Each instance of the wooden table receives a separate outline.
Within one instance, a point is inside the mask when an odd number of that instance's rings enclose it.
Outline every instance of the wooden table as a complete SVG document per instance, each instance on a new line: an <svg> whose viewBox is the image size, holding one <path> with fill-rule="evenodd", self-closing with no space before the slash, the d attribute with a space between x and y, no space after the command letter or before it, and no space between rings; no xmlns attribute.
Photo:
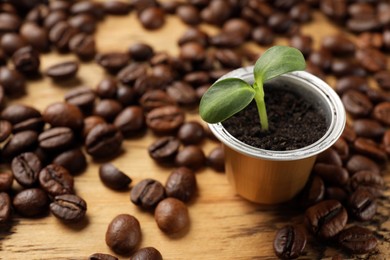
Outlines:
<svg viewBox="0 0 390 260"><path fill-rule="evenodd" d="M89 165L86 171L75 178L75 192L88 202L88 210L85 220L77 224L64 224L52 216L35 219L14 218L9 226L0 230L0 259L85 259L94 252L112 253L105 243L105 233L109 222L117 215L123 213L132 214L140 221L143 237L141 247L152 246L157 248L166 259L275 259L272 244L276 230L288 223L303 223L303 211L286 206L262 206L251 203L235 195L234 191L229 185L224 175L207 168L196 173L199 189L196 197L188 206L192 225L187 233L174 236L168 236L159 230L151 213L142 211L130 202L129 191L119 192L113 191L103 186L98 177L98 164L93 162L88 157ZM166 24L162 29L151 32L144 31L137 20L134 13L125 17L108 17L99 25L96 37L99 51L125 51L131 43L141 41L153 45L156 51L165 50L177 55L176 39L187 29L176 17L168 17ZM146 148L157 138L149 131L142 139L127 139L123 146L126 152L112 163L131 177L134 184L145 178L154 178L164 183L173 168L162 168L149 158ZM50 103L63 100L63 94L70 88L56 85L48 77L41 80L28 82L28 95L12 102L32 105L42 111ZM303 32L312 35L317 47L322 36L338 32L338 28L329 23L325 17L316 12L313 22L304 26ZM78 74L81 84L93 87L106 76L104 71L93 62L82 64ZM339 252L334 248L325 248L323 244L310 240L305 250L305 255L301 259L315 259L331 257ZM57 62L76 59L72 54L63 55L53 52L42 56L41 70ZM370 259L390 259L390 247L388 242L390 238L390 232L382 232L385 239L379 242L377 254ZM377 215L383 229L390 230L390 207L381 206L381 214ZM216 142L206 141L201 145L206 153L216 146ZM195 111L188 113L187 119L201 120ZM249 44L252 49L261 50L253 44ZM279 38L278 43L285 44L285 40ZM209 31L216 29L204 27ZM129 257L119 256L121 260ZM386 176L387 183L390 178Z"/></svg>

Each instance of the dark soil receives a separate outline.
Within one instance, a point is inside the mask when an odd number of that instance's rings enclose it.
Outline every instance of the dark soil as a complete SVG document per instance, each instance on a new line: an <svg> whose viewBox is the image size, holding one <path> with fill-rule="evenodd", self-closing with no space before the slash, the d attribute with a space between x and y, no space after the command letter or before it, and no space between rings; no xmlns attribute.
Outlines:
<svg viewBox="0 0 390 260"><path fill-rule="evenodd" d="M255 147L270 150L281 151L292 150L304 147L313 143L322 137L325 133L327 129L325 115L318 105L312 104L306 100L289 91L279 91L268 86L265 90L265 100L267 108L269 127L269 131L262 131L260 125L259 118L256 105L254 100L249 106L232 117L223 122L223 125L229 133L241 141Z"/></svg>

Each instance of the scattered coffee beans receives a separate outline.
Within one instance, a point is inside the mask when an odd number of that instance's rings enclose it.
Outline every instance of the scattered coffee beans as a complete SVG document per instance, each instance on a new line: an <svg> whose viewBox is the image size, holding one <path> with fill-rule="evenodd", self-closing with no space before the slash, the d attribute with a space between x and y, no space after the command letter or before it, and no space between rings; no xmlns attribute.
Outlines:
<svg viewBox="0 0 390 260"><path fill-rule="evenodd" d="M76 195L72 194L66 194L62 195L55 196L53 201L50 205L50 210L53 215L59 219L63 221L70 222L77 222L81 220L85 215L87 209L87 205L85 201L81 198Z"/></svg>
<svg viewBox="0 0 390 260"><path fill-rule="evenodd" d="M128 188L129 185L132 181L132 179L113 165L109 163L108 163L101 165L99 168L99 176L101 181L108 187L115 190L119 190Z"/></svg>

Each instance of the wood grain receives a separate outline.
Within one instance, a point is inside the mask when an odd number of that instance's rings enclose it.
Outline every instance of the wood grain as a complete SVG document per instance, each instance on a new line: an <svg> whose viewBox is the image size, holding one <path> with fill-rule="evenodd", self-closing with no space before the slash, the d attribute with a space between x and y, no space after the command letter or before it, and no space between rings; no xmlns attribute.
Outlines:
<svg viewBox="0 0 390 260"><path fill-rule="evenodd" d="M206 168L196 173L199 188L196 198L188 204L191 220L191 226L187 232L173 236L168 236L159 230L151 213L140 210L130 202L129 191L115 192L103 186L98 177L98 164L89 158L89 165L86 171L75 178L76 193L85 199L88 204L87 218L82 223L65 225L52 216L35 219L14 218L11 224L0 228L0 259L85 259L94 252L112 253L105 243L105 234L108 224L117 214L126 213L136 216L140 222L143 235L141 247L154 246L161 252L165 259L275 259L272 246L275 231L287 223L303 223L303 212L289 205L271 206L261 206L246 201L235 195L228 183L225 175ZM132 42L145 42L151 44L158 51L167 51L173 54L178 52L176 40L187 28L175 17L168 17L166 24L161 30L150 32L143 31L134 14L123 17L108 17L100 23L96 34L98 50L103 51L125 51ZM144 137L136 139L127 139L124 143L125 153L114 160L113 164L126 173L137 183L144 178L154 178L164 183L173 168L161 168L149 158L145 148L157 138L149 131ZM63 94L73 86L60 86L46 78L28 82L28 95L12 102L32 105L42 111L48 104L63 100ZM390 212L388 197L381 201L380 212L376 218L380 229L377 234L384 237L379 243L378 250L370 259L390 259L389 238L390 221L387 220ZM321 15L316 13L313 21L303 27L303 32L313 36L316 47L324 35L337 33L339 29L330 23ZM106 76L102 69L93 62L82 64L78 76L78 81L69 85L84 85L93 87ZM325 244L310 240L301 259L312 259L329 258L340 252L333 247L325 248ZM57 62L76 59L72 54L63 55L53 52L42 56L41 71ZM206 154L218 144L212 141L205 141L202 145ZM188 111L187 119L200 120L196 111ZM249 43L246 47L261 51L255 44ZM204 26L205 30L215 33L215 28ZM286 43L286 39L279 39L278 43ZM128 259L128 256L117 256L121 259ZM386 176L387 184L390 179Z"/></svg>

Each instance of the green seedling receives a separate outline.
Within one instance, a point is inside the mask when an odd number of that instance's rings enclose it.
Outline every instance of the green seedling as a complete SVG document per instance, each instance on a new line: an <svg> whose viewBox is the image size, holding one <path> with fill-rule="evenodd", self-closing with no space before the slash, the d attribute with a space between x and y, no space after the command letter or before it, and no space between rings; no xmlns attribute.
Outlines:
<svg viewBox="0 0 390 260"><path fill-rule="evenodd" d="M264 91L263 86L266 81L286 73L298 70L304 70L306 66L305 60L303 55L298 49L285 46L274 46L265 51L257 61L254 67L254 84L252 85L241 79L237 78L228 78L215 82L202 97L199 107L199 112L202 119L209 123L216 123L224 121L249 105L254 98L255 100L260 120L261 127L264 131L268 131L268 119L266 109L266 105L264 101Z"/></svg>

